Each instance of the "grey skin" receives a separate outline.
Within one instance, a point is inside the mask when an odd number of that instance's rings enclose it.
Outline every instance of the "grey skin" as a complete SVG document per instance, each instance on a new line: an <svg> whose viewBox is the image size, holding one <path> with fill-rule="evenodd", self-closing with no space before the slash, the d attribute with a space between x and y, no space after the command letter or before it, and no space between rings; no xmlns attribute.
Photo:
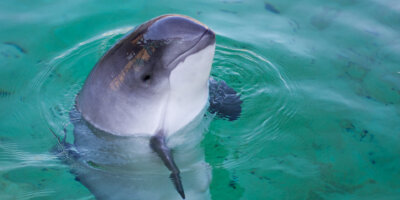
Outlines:
<svg viewBox="0 0 400 200"><path fill-rule="evenodd" d="M76 99L76 109L71 116L79 116L79 122L73 122L75 126L86 127L84 131L93 134L109 134L113 137L130 135L130 127L141 126L140 117L143 113L147 115L153 111L152 103L164 98L163 91L168 89L168 82L171 72L178 64L183 62L187 57L196 53L215 43L215 34L204 25L188 17L175 15L164 15L149 21L140 26L122 39L105 54L93 69ZM221 81L209 80L210 88L209 111L229 120L236 120L240 115L242 102L236 92L227 86L225 82ZM162 128L158 128L149 139L149 146L159 157L171 173L170 177L177 191L184 200L185 196L180 175L180 171L174 160L173 155L166 142L167 133ZM75 138L75 145L78 150L77 144L86 145L89 141L85 142L84 139ZM126 110L137 111L138 115L128 117L125 113ZM71 151L72 157L79 158L79 152ZM78 129L75 129L75 137L81 137L77 133ZM94 186L86 185L90 189ZM81 181L85 186L85 181Z"/></svg>
<svg viewBox="0 0 400 200"><path fill-rule="evenodd" d="M149 108L143 108L143 101L151 102L163 98L163 91L168 89L168 81L171 71L188 56L192 55L210 45L215 44L215 34L210 30L204 26L192 20L181 16L165 15L154 19L140 26L132 33L128 35L120 41L105 54L92 71L87 79L83 88L76 100L78 110L82 113L83 117L96 127L108 132L115 134L129 134L130 129L120 123L123 122L124 124L139 122L139 119L127 119L124 114L126 109L133 110L152 110ZM147 105L151 107L151 103Z"/></svg>

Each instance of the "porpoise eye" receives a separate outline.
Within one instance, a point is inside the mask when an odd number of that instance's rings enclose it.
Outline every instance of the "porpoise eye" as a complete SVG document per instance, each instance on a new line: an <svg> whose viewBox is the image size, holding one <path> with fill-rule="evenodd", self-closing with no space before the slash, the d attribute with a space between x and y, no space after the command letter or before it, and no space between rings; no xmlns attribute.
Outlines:
<svg viewBox="0 0 400 200"><path fill-rule="evenodd" d="M141 78L143 82L148 83L150 81L151 77L151 75L150 74L146 74L141 77Z"/></svg>

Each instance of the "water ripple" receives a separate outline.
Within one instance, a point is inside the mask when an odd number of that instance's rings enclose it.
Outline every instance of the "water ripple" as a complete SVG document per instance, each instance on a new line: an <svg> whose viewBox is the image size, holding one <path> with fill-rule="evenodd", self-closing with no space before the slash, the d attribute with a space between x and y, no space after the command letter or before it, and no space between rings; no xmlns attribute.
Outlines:
<svg viewBox="0 0 400 200"><path fill-rule="evenodd" d="M2 152L2 156L0 158L0 171L14 170L19 168L36 166L37 167L52 167L57 165L58 163L56 156L46 153L36 154L21 150L17 144L13 143L0 143L0 152Z"/></svg>
<svg viewBox="0 0 400 200"><path fill-rule="evenodd" d="M284 136L280 127L286 122L293 117L296 112L296 108L292 99L296 92L295 85L289 80L282 67L270 61L256 50L250 50L250 48L239 48L234 46L240 46L239 42L230 40L226 38L222 38L218 44L216 52L212 75L227 82L231 86L240 93L243 101L243 112L241 118L246 119L246 123L236 122L238 124L240 133L234 133L227 131L228 127L219 127L215 130L211 130L211 134L215 134L218 137L230 139L226 142L227 149L231 149L231 153L225 161L219 166L226 168L234 168L247 165L243 164L248 161L260 152L267 143L278 139ZM216 157L211 159L219 160ZM246 144L252 144L251 146Z"/></svg>
<svg viewBox="0 0 400 200"><path fill-rule="evenodd" d="M37 98L41 105L41 114L43 119L50 129L54 130L59 137L63 137L62 127L73 128L69 120L69 113L74 103L75 96L79 91L83 84L85 78L98 60L116 41L134 27L128 26L107 31L94 36L77 44L66 50L61 52L56 56L47 62L46 68L40 72L32 82L31 86L33 90L37 91Z"/></svg>
<svg viewBox="0 0 400 200"><path fill-rule="evenodd" d="M212 126L209 131L211 135L222 138L230 138L223 143L230 153L222 163L209 163L216 168L221 167L231 169L246 167L245 163L258 155L266 144L285 137L284 130L281 130L282 125L294 116L296 109L292 99L296 94L296 88L286 75L283 68L255 49L244 47L239 42L220 36L217 39L217 47L213 65L212 76L218 79L224 80L240 94L243 101L243 112L240 119L232 124L223 124L219 127ZM88 39L62 52L47 63L47 67L32 81L31 88L37 92L37 98L40 103L42 119L49 128L55 131L58 137L63 137L63 127L67 127L67 131L71 131L73 127L69 120L69 112L74 104L74 100L88 74L99 58L121 37L131 28L126 27L105 32ZM219 158L211 156L210 160L219 160ZM241 126L237 130L231 126ZM205 146L210 150L213 146Z"/></svg>

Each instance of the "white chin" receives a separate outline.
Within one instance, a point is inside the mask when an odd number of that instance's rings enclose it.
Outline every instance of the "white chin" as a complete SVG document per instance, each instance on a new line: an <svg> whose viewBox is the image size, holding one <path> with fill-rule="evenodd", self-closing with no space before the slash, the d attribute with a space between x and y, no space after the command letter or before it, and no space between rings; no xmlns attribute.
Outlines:
<svg viewBox="0 0 400 200"><path fill-rule="evenodd" d="M183 62L179 63L171 73L170 78L170 92L166 112L164 127L168 134L174 133L183 127L195 118L203 109L206 105L208 100L208 82L215 50L215 44L213 44L192 55L188 56Z"/></svg>

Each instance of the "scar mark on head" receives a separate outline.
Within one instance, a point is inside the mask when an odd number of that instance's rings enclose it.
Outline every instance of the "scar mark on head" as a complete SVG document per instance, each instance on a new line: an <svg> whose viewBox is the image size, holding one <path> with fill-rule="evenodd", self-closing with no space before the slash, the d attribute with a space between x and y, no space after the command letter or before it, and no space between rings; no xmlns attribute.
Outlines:
<svg viewBox="0 0 400 200"><path fill-rule="evenodd" d="M140 39L142 39L143 34L142 34L138 36L130 42L133 43L131 44L136 45Z"/></svg>
<svg viewBox="0 0 400 200"><path fill-rule="evenodd" d="M123 69L111 82L109 86L112 90L118 90L125 79L126 74L133 68L136 70L134 71L139 71L142 66L143 66L143 62L148 61L150 58L150 56L146 49L143 48L143 49L138 52L135 57L126 64Z"/></svg>

